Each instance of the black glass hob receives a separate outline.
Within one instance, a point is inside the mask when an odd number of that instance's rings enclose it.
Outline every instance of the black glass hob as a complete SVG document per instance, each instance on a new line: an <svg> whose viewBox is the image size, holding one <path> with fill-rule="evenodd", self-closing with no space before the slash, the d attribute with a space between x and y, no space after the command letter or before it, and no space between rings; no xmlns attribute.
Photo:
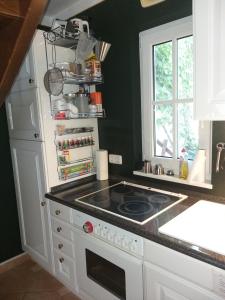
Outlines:
<svg viewBox="0 0 225 300"><path fill-rule="evenodd" d="M77 202L102 210L122 218L127 219L139 224L144 224L164 211L174 205L183 200L187 198L187 196L173 193L156 189L138 185L126 182L122 182L99 191L88 195L75 200Z"/></svg>

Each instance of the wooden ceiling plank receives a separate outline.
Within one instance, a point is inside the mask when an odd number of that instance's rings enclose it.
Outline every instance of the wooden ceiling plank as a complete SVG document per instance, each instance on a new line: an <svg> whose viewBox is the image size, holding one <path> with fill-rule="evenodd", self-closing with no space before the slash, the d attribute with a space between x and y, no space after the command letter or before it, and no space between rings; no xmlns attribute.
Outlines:
<svg viewBox="0 0 225 300"><path fill-rule="evenodd" d="M47 4L48 0L30 0L29 6L27 6L27 10L21 23L19 32L20 33L16 32L9 37L13 40L8 44L10 44L11 52L8 58L8 62L5 65L5 70L1 71L2 75L0 78L0 108L3 103L19 70L21 64L28 48L41 17ZM1 39L4 40L4 38L7 44L7 40L6 37ZM4 41L1 45L4 49ZM4 33L4 31L2 28L1 32ZM1 4L5 1L0 1ZM19 1L25 1L21 0Z"/></svg>

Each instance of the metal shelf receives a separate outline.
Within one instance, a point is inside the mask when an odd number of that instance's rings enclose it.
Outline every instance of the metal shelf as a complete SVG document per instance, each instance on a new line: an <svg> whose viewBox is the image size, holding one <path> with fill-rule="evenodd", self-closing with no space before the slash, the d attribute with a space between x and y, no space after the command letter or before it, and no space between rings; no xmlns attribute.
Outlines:
<svg viewBox="0 0 225 300"><path fill-rule="evenodd" d="M106 116L104 108L102 112L92 113L89 112L85 113L78 113L75 115L71 115L71 114L70 110L64 110L57 113L62 114L60 115L54 114L53 118L56 120L62 120L79 119L96 118L105 118Z"/></svg>
<svg viewBox="0 0 225 300"><path fill-rule="evenodd" d="M64 76L64 84L71 84L82 85L80 84L95 85L102 84L103 82L103 77L94 77L89 75L89 76L82 75L78 75L74 74L75 75L68 76Z"/></svg>

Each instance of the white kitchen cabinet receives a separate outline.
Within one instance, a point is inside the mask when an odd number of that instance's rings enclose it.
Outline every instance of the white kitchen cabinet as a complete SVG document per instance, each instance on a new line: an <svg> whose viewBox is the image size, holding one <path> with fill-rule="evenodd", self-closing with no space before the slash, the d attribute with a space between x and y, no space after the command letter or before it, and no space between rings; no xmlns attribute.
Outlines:
<svg viewBox="0 0 225 300"><path fill-rule="evenodd" d="M223 299L210 292L191 282L184 279L180 276L177 276L172 273L165 270L164 269L149 263L145 262L144 264L145 292L145 300L221 300Z"/></svg>
<svg viewBox="0 0 225 300"><path fill-rule="evenodd" d="M52 228L53 249L54 259L54 269L55 275L58 279L60 281L71 290L76 293L78 293L78 288L76 272L76 260L75 249L73 240L73 236L72 215L72 209L66 206L53 201L50 201L50 209Z"/></svg>
<svg viewBox="0 0 225 300"><path fill-rule="evenodd" d="M144 244L144 300L221 300L225 299L225 271L179 252L145 239Z"/></svg>
<svg viewBox="0 0 225 300"><path fill-rule="evenodd" d="M25 90L18 91L13 93L11 92L7 99L6 104L7 115L8 121L8 126L10 138L16 139L33 140L39 141L42 140L42 134L40 118L40 112L38 100L38 88L33 88Z"/></svg>
<svg viewBox="0 0 225 300"><path fill-rule="evenodd" d="M48 203L44 196L46 189L46 185L44 173L43 152L43 143L39 142L11 140L10 142L11 146L13 167L14 171L14 176L17 198L17 203L19 214L21 236L23 249L28 252L31 256L47 270L51 270L51 256L49 224Z"/></svg>
<svg viewBox="0 0 225 300"><path fill-rule="evenodd" d="M14 82L12 87L11 92L14 92L28 89L33 88L36 86L36 80L34 68L33 51L32 46L28 51L23 62L21 66L18 74Z"/></svg>
<svg viewBox="0 0 225 300"><path fill-rule="evenodd" d="M193 11L194 33L194 42L195 46L194 53L195 76L194 80L195 84L194 98L195 106L195 118L201 120L225 120L225 37L225 0L193 0Z"/></svg>
<svg viewBox="0 0 225 300"><path fill-rule="evenodd" d="M75 261L68 256L64 253L60 253L60 252L54 249L54 257L55 273L56 277L66 286L71 290L74 291L76 291L77 285L76 287L75 270Z"/></svg>

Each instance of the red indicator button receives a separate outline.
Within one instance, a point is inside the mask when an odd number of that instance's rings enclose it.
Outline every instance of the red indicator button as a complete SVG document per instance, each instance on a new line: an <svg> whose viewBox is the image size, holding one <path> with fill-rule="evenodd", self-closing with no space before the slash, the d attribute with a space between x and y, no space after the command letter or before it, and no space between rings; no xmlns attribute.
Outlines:
<svg viewBox="0 0 225 300"><path fill-rule="evenodd" d="M93 226L91 222L88 221L86 222L85 223L83 226L84 231L87 233L92 233L93 231Z"/></svg>

